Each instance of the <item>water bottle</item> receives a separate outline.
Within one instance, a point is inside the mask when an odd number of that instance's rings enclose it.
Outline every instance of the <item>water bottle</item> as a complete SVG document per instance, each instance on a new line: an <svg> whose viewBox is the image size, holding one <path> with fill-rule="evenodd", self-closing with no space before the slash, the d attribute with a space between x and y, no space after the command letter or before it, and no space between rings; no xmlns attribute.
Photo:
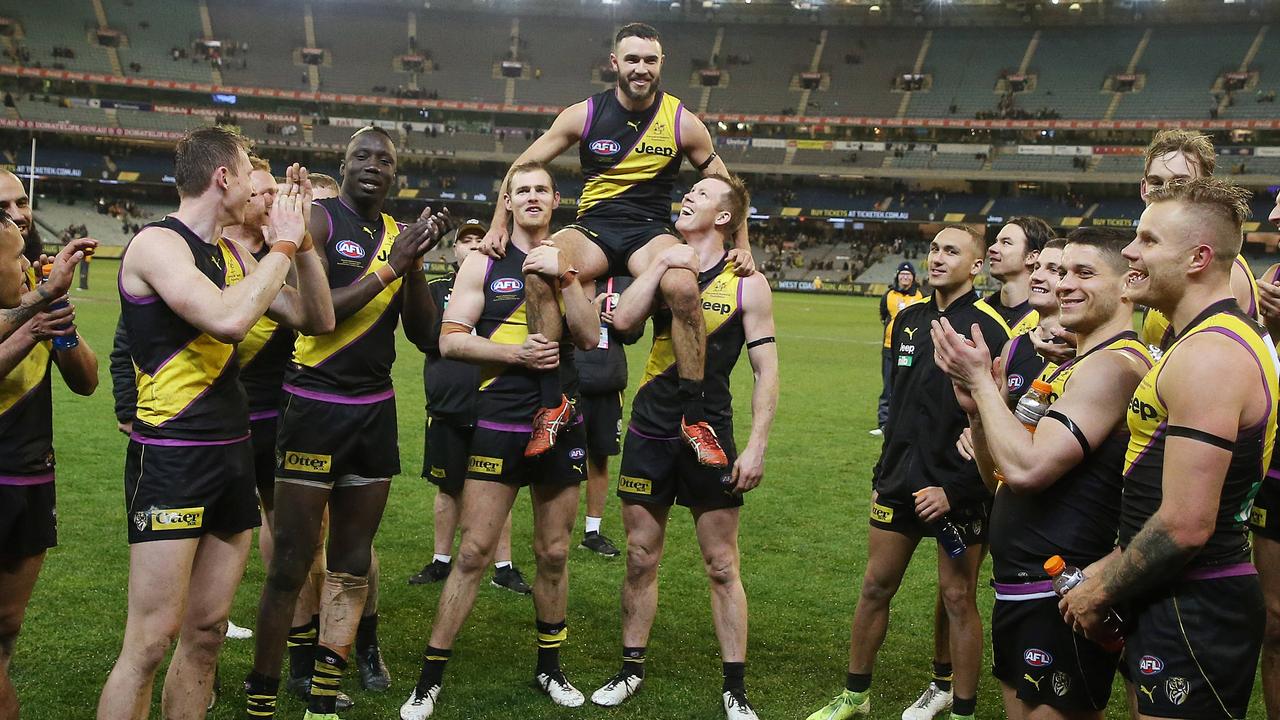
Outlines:
<svg viewBox="0 0 1280 720"><path fill-rule="evenodd" d="M948 517L944 516L940 521L935 524L936 540L949 557L954 558L958 557L966 551L967 545L963 539L958 528Z"/></svg>
<svg viewBox="0 0 1280 720"><path fill-rule="evenodd" d="M1048 575L1055 593L1060 597L1064 596L1073 588L1085 579L1083 571L1076 567L1066 565L1062 557L1057 554L1045 561L1043 567ZM1124 646L1124 640L1121 630L1121 619L1113 609L1108 611L1104 624L1106 637L1097 643L1105 650L1109 652L1119 652Z"/></svg>
<svg viewBox="0 0 1280 720"><path fill-rule="evenodd" d="M1031 389L1020 398L1014 409L1014 414L1027 430L1033 434L1039 421L1047 412L1050 406L1050 399L1052 392L1052 386L1048 383L1041 380L1034 380L1031 385Z"/></svg>
<svg viewBox="0 0 1280 720"><path fill-rule="evenodd" d="M73 335L60 336L53 338L52 343L53 348L58 351L66 351L78 347L79 343L78 335L72 334ZM49 305L49 310L53 311L65 308L69 306L69 302L65 299L61 299ZM47 264L41 268L41 283L46 281L53 266ZM61 329L67 327L67 324L58 328Z"/></svg>

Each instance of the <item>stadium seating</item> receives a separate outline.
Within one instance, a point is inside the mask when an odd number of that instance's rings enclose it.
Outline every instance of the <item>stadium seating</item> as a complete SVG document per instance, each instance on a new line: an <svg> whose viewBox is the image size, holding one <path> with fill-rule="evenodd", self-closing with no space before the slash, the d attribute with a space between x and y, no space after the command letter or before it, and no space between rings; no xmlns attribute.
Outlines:
<svg viewBox="0 0 1280 720"><path fill-rule="evenodd" d="M998 171L1083 172L1080 168L1073 165L1074 157L1068 156L1036 155L1020 155L1012 153L996 155L993 159L992 169Z"/></svg>
<svg viewBox="0 0 1280 720"><path fill-rule="evenodd" d="M929 92L913 93L908 110L908 116L931 117L953 116L971 119L978 111L994 111L999 97L994 88L1002 70L1015 73L1032 38L1032 30L1009 28L993 31L989 29L949 28L935 31L923 70L934 78ZM957 112L951 114L950 106L954 104Z"/></svg>
<svg viewBox="0 0 1280 720"><path fill-rule="evenodd" d="M316 45L329 51L332 63L320 68L320 89L329 92L372 94L374 86L385 88L381 95L401 86L409 86L411 75L393 69L394 58L408 53L407 12L403 9L368 3L312 3Z"/></svg>
<svg viewBox="0 0 1280 720"><path fill-rule="evenodd" d="M31 56L27 65L39 64L43 67L61 66L69 70L106 73L111 73L112 69L106 50L90 42L90 33L99 27L91 4L83 0L42 0L36 3L25 0L0 0L0 14L21 21L25 36L17 41L29 51ZM53 57L54 47L70 48L74 54L73 58Z"/></svg>
<svg viewBox="0 0 1280 720"><path fill-rule="evenodd" d="M120 60L126 74L193 82L211 83L213 78L209 62L196 58L173 59L172 48L190 49L192 37L200 35L201 23L197 4L172 0L132 0L128 3L118 2L104 3L108 21L113 28L125 32L128 38L128 46L119 50ZM141 73L136 73L128 68L132 62L141 66Z"/></svg>
<svg viewBox="0 0 1280 720"><path fill-rule="evenodd" d="M765 26L737 26L726 29L719 55L719 65L729 76L728 86L712 90L710 110L734 113L779 113L786 109L803 110L796 107L801 93L788 90L791 78L798 72L807 70L812 60L819 29L793 27L784 32ZM730 55L750 62L729 63Z"/></svg>
<svg viewBox="0 0 1280 720"><path fill-rule="evenodd" d="M305 45L305 34L302 6L290 0L264 0L250 5L240 0L209 0L207 4L215 39L248 44L248 51L245 56L249 67L241 68L237 63L227 63L222 70L223 82L230 84L260 85L290 90L310 90L309 82L302 82L307 68L295 63L294 50ZM263 22L263 18L270 18L271 22Z"/></svg>
<svg viewBox="0 0 1280 720"><path fill-rule="evenodd" d="M607 85L594 85L590 82L593 68L607 64L614 30L608 22L597 19L578 17L552 17L530 16L520 20L520 58L530 64L530 78L517 81L516 100L523 103L566 105L580 101L588 95L606 89ZM676 95L682 95L683 86L677 82L673 87ZM572 38L573 52L567 52L565 38ZM671 58L672 65L679 67L682 59ZM675 73L677 81L681 74ZM535 71L540 75L533 77Z"/></svg>
<svg viewBox="0 0 1280 720"><path fill-rule="evenodd" d="M1038 76L1035 90L1015 95L1017 106L1030 112L1047 106L1066 118L1094 118L1103 116L1112 98L1112 94L1101 91L1108 75L1124 71L1142 36L1141 28L1116 26L1075 29L1057 28L1044 30L1027 72Z"/></svg>
<svg viewBox="0 0 1280 720"><path fill-rule="evenodd" d="M1138 72L1147 73L1144 90L1126 95L1117 108L1116 118L1150 118L1169 117L1206 118L1210 108L1217 105L1211 95L1211 87L1221 72L1237 70L1257 32L1257 26L1221 26L1208 33L1201 27L1161 26L1153 28L1150 42L1137 67Z"/></svg>
<svg viewBox="0 0 1280 720"><path fill-rule="evenodd" d="M886 152L845 152L801 149L796 152L792 163L796 165L828 165L849 168L881 168ZM856 156L856 161L850 160Z"/></svg>
<svg viewBox="0 0 1280 720"><path fill-rule="evenodd" d="M420 76L419 85L425 90L434 90L443 98L472 101L504 102L506 82L493 77L493 64L505 56L510 46L511 19L504 16L453 13L433 9L417 13L417 44L420 51L429 51L437 64L434 71ZM377 38L366 38L366 42L377 42ZM566 49L575 49L571 42Z"/></svg>
<svg viewBox="0 0 1280 720"><path fill-rule="evenodd" d="M822 68L830 73L830 87L826 92L813 92L811 100L819 105L817 114L850 114L877 117L895 117L903 95L892 91L892 81L895 76L911 72L923 39L923 32L897 29L891 34L867 29L833 28L829 32L827 45L824 52Z"/></svg>
<svg viewBox="0 0 1280 720"><path fill-rule="evenodd" d="M69 123L100 126L112 126L105 112L101 109L82 107L64 106L56 100L52 102L46 102L42 99L29 100L24 96L17 96L15 100L18 111L22 119L26 120Z"/></svg>
<svg viewBox="0 0 1280 720"><path fill-rule="evenodd" d="M1093 172L1124 173L1131 175L1135 181L1143 174L1144 157L1140 155L1103 155L1098 157Z"/></svg>

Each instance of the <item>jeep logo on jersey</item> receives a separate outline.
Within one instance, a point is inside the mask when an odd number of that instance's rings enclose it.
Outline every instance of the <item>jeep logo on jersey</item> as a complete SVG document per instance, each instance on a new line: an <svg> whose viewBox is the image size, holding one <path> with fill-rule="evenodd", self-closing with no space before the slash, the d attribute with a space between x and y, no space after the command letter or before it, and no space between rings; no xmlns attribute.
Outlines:
<svg viewBox="0 0 1280 720"><path fill-rule="evenodd" d="M519 292L524 288L522 280L515 278L499 278L492 282L490 288L492 292L500 294Z"/></svg>
<svg viewBox="0 0 1280 720"><path fill-rule="evenodd" d="M592 152L599 155L612 155L617 153L621 148L617 141L610 139L601 139L593 142L589 147Z"/></svg>
<svg viewBox="0 0 1280 720"><path fill-rule="evenodd" d="M1033 667L1045 667L1053 664L1053 656L1046 651L1035 648L1028 648L1024 653L1024 661L1029 665Z"/></svg>
<svg viewBox="0 0 1280 720"><path fill-rule="evenodd" d="M338 242L335 248L338 254L351 259L361 259L365 257L365 250L360 244L351 240L343 240Z"/></svg>
<svg viewBox="0 0 1280 720"><path fill-rule="evenodd" d="M1148 676L1160 673L1164 668L1164 663L1160 658L1150 655L1144 655L1139 662L1139 669L1142 674Z"/></svg>

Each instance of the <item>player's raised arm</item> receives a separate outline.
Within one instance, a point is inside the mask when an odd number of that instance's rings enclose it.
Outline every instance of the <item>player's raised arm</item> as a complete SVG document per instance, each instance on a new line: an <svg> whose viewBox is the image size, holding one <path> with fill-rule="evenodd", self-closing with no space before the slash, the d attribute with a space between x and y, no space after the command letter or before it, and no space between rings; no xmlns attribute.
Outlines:
<svg viewBox="0 0 1280 720"><path fill-rule="evenodd" d="M501 186L506 189L510 179L511 169L529 162L549 164L558 156L578 142L581 138L589 116L588 101L582 101L567 108L558 115L549 129L533 141L508 169ZM497 202L488 231L481 246L481 251L491 256L500 257L504 255L509 237L508 232L510 214L502 202Z"/></svg>
<svg viewBox="0 0 1280 720"><path fill-rule="evenodd" d="M680 116L680 136L682 144L681 149L696 169L706 176L728 176L730 172L723 160L715 151L713 141L707 128L697 116L686 109ZM756 269L748 238L747 224L745 220L733 232L733 249L730 254L730 260L734 262L737 274L744 276L751 274Z"/></svg>

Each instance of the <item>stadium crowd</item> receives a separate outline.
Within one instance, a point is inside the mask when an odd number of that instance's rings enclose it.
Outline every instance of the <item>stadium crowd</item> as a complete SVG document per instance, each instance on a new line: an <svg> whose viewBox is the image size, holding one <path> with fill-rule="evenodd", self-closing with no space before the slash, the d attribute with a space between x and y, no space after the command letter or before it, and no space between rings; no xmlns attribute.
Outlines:
<svg viewBox="0 0 1280 720"><path fill-rule="evenodd" d="M534 600L535 685L560 707L586 704L559 659L569 631L567 558L584 481L590 495L583 545L603 555L621 553L599 530L609 455L621 454L617 488L626 539L619 670L588 697L599 706L620 706L644 687L647 644L657 611L657 573L672 505L690 508L705 567L722 664L721 708L729 720L756 719L746 688L748 601L738 572L739 507L761 480L780 386L770 284L754 266L745 226L751 198L715 151L706 126L659 86L662 42L654 28L633 22L618 31L611 58L618 84L566 109L509 167L491 220L459 222L443 209L399 224L383 208L397 181L397 148L387 131L368 126L351 135L338 181L290 164L279 178L238 133L218 126L192 130L175 147L176 211L138 230L120 260L121 315L111 358L118 421L129 440L123 471L131 572L125 640L96 707L99 720L148 717L156 672L172 653L160 700L165 717L202 717L217 698L215 676L230 609L257 529L268 576L260 592L253 667L236 699L250 718L274 718L281 689L306 697L309 720L334 720L347 701L338 684L351 663L370 692L391 687L378 642L378 563L374 543L392 478L401 472L392 375L398 326L423 354L431 414L423 476L437 486L435 554L415 579L444 582L414 687L400 709L401 720L430 718L441 699L449 661L488 568ZM1280 487L1271 479L1280 367L1269 333L1280 327L1280 264L1256 279L1239 256L1250 193L1215 175L1215 151L1206 135L1166 130L1148 146L1139 192L1147 205L1135 233L1083 226L1060 238L1042 218L1011 217L990 244L973 226L946 225L931 238L921 274L904 262L884 303L884 383L864 574L853 620L845 688L809 720L870 716L873 667L887 635L890 605L921 539L937 539L933 679L903 719L975 718L984 646L976 583L990 552L997 600L989 623L994 671L1009 718L1102 718L1118 671L1135 717L1245 718L1260 656L1268 715L1280 714ZM6 670L45 552L56 543L51 368L79 395L96 391L97 355L77 333L66 291L96 241L72 237L53 258L28 250L35 225L22 182L7 172L0 176L0 563L0 719L17 718L17 699ZM632 340L650 317L654 342L623 433L616 344ZM510 507L526 485L534 506L534 582L526 585L510 563ZM550 161L577 145L585 183L574 222L552 233L559 194ZM747 442L736 446L729 376L743 353L753 369ZM422 258L452 236L456 269L428 282ZM671 192L684 159L701 173L671 221ZM985 267L1002 285L984 298L973 287Z"/></svg>

